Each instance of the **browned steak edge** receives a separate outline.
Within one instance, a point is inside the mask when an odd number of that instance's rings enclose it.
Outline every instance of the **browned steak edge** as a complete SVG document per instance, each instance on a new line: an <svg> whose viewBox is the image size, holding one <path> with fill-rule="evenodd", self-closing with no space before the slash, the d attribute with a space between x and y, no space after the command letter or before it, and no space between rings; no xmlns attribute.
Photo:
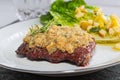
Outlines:
<svg viewBox="0 0 120 80"><path fill-rule="evenodd" d="M17 54L23 56L24 56L31 60L46 60L53 63L58 63L62 61L65 61L66 60L76 64L76 65L80 66L84 66L88 65L90 61L93 54L93 50L95 49L95 42L90 42L89 45L84 48L85 47L80 47L76 48L72 54L70 54L67 52L63 52L59 50L57 50L51 54L49 54L47 50L45 49L47 48L34 47L36 48L29 48L28 44L24 43L20 45L20 46L16 51Z"/></svg>

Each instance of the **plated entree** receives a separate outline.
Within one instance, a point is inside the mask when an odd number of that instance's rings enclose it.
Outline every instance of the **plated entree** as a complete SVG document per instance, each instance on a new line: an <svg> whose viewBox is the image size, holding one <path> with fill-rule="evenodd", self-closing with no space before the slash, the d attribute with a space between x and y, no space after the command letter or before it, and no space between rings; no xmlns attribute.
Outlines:
<svg viewBox="0 0 120 80"><path fill-rule="evenodd" d="M48 13L40 17L40 20L43 26L42 27L38 25L34 25L34 27L30 28L30 30L23 40L23 42L20 46L16 51L17 54L20 55L24 56L31 60L46 60L53 63L57 63L65 61L68 61L74 63L79 66L83 66L88 65L92 57L94 49L95 49L96 43L100 43L104 44L109 43L114 43L116 44L114 48L119 49L120 49L120 44L119 46L120 38L120 20L118 16L114 15L106 16L99 7L93 6L89 6L83 1L85 0L71 0L67 1L63 0L54 0L56 1L52 4L50 9Z"/></svg>
<svg viewBox="0 0 120 80"><path fill-rule="evenodd" d="M23 41L23 44L19 47L17 51L16 51L18 55L26 56L28 59L33 60L48 60L49 62L56 63L63 61L68 61L77 64L79 66L83 66L87 65L90 61L93 54L93 50L95 49L95 41L93 37L89 34L82 30L78 27L59 26L58 26L55 25L49 26L49 30L43 33L37 33L34 35L33 36L31 32L27 34ZM36 31L41 28L37 25L33 28L35 32Z"/></svg>
<svg viewBox="0 0 120 80"><path fill-rule="evenodd" d="M109 15L104 14L104 13L101 8L100 8L96 6L92 6L88 5L83 1L85 0L71 0L66 2L63 0L56 0L51 6L51 7L48 13L47 14L40 17L40 20L43 25L45 25L50 21L54 22L54 24L65 25L69 25L67 26L73 27L74 25L78 25L80 28L84 30L90 34L92 34L95 38L96 43L105 44L113 44L113 42L115 46L113 47L120 50L120 18L116 15L115 14Z"/></svg>

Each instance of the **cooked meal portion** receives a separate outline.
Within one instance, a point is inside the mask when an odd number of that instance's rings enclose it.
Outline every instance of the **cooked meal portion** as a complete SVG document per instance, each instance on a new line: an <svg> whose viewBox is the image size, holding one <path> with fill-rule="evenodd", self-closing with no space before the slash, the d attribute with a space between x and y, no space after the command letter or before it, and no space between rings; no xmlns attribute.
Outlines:
<svg viewBox="0 0 120 80"><path fill-rule="evenodd" d="M103 44L109 44L114 43L113 49L120 50L120 18L116 15L105 15L101 8L94 6L87 5L84 0L55 0L52 4L49 11L45 14L40 16L40 23L41 23L43 27L36 25L34 27L30 28L30 31L23 40L23 42L20 46L16 51L17 54L23 56L24 56L31 60L46 60L53 63L57 63L61 62L66 61L74 63L79 66L83 66L87 65L90 61L93 55L93 52L95 48L96 43Z"/></svg>
<svg viewBox="0 0 120 80"><path fill-rule="evenodd" d="M53 25L48 27L47 31L43 32L41 32L37 31L43 28L36 25L35 25L35 27L30 30L30 31L23 40L23 42L19 48L18 48L16 52L18 55L25 56L29 59L32 60L46 60L53 63L58 63L62 61L68 61L74 63L79 66L83 66L87 65L90 61L92 57L94 49L95 49L95 42L94 37L84 31L79 27L75 26L77 27L60 26Z"/></svg>
<svg viewBox="0 0 120 80"><path fill-rule="evenodd" d="M113 14L114 15L107 16L103 13L102 9L98 7L93 7L93 10L92 8L91 13L85 6L81 6L77 8L76 7L75 14L76 17L79 21L80 19L80 26L81 28L89 33L94 35L96 39L96 42L99 43L115 43L120 42L120 19L117 15Z"/></svg>
<svg viewBox="0 0 120 80"><path fill-rule="evenodd" d="M96 6L87 5L84 0L55 0L55 1L51 6L49 11L46 15L42 15L40 18L40 22L44 25L48 24L47 22L51 21L55 23L53 24L59 24L63 26L67 26L72 27L75 25L77 25L82 29L90 34L94 35L96 43L101 44L113 44L113 42L115 46L113 48L120 50L120 20L119 16L115 15L116 14L107 15L103 12L101 8Z"/></svg>

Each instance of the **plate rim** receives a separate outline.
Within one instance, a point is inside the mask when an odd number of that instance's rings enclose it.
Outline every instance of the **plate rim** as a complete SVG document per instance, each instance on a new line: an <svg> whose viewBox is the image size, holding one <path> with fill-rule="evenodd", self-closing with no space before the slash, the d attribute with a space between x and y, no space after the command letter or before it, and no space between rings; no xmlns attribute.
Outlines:
<svg viewBox="0 0 120 80"><path fill-rule="evenodd" d="M10 66L6 66L6 65L0 63L0 67L6 68L6 69L13 70L13 71L26 72L26 73L43 74L43 75L56 75L57 74L57 75L60 75L60 74L73 74L73 73L83 73L83 72L94 71L94 70L100 70L100 69L103 69L106 68L120 64L120 60L119 60L115 62L114 58L113 60L111 60L111 63L105 64L104 62L103 65L100 65L95 67L91 67L91 68L82 68L82 69L70 69L70 70L63 70L63 71L36 71L36 70L26 70L26 69L20 69L20 68L10 67ZM119 57L117 59L119 58ZM110 61L109 61L110 62ZM113 62L112 61L113 61Z"/></svg>

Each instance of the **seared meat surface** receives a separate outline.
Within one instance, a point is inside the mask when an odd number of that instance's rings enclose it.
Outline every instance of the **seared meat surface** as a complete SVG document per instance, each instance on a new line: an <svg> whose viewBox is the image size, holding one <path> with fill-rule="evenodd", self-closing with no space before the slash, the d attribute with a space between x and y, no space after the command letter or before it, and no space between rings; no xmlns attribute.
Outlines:
<svg viewBox="0 0 120 80"><path fill-rule="evenodd" d="M59 50L57 50L51 54L48 53L47 49L38 47L30 48L29 48L28 44L24 43L20 46L16 52L18 55L25 56L29 59L32 60L46 60L53 63L58 63L62 61L68 61L73 63L79 66L84 66L88 65L90 61L93 54L93 51L95 47L95 42L91 42L89 45L84 48L85 47L82 47L76 48L72 54L70 54L67 52L63 52Z"/></svg>

